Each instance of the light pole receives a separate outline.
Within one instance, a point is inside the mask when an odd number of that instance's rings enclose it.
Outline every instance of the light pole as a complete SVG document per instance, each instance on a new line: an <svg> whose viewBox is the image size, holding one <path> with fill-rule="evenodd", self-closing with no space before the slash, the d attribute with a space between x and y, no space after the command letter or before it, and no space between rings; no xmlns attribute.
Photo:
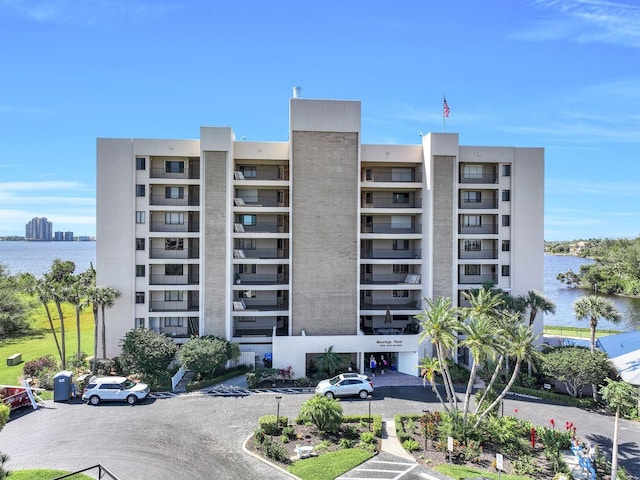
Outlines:
<svg viewBox="0 0 640 480"><path fill-rule="evenodd" d="M368 400L368 424L369 430L370 432L372 428L371 425L371 403L373 396L369 394L367 398Z"/></svg>
<svg viewBox="0 0 640 480"><path fill-rule="evenodd" d="M279 420L280 402L283 396L277 395L276 394L275 398L277 405L276 425L276 429L279 434Z"/></svg>

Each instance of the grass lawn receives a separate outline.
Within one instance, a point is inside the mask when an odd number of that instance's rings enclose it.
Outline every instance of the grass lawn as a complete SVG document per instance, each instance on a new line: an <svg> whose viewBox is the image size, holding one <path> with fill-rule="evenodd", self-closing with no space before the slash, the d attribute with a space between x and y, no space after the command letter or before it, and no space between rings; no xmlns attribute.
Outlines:
<svg viewBox="0 0 640 480"><path fill-rule="evenodd" d="M326 453L320 456L296 461L295 463L288 468L288 471L304 480L332 480L362 463L372 457L371 453L365 450L356 448L349 448Z"/></svg>
<svg viewBox="0 0 640 480"><path fill-rule="evenodd" d="M544 335L551 335L590 340L590 328L586 327L587 328L563 326L544 325ZM603 329L596 329L596 338L614 334L622 333L623 331Z"/></svg>
<svg viewBox="0 0 640 480"><path fill-rule="evenodd" d="M503 474L499 476L498 473L488 472L484 470L479 470L459 465L448 465L438 465L432 469L436 471L455 479L460 478L480 478L507 480L529 480L533 477L517 475L509 475Z"/></svg>
<svg viewBox="0 0 640 480"><path fill-rule="evenodd" d="M49 324L43 307L39 305L33 312L31 320L32 331L22 337L0 340L0 384L9 385L17 385L18 379L22 376L22 372L25 362L50 354L59 360L55 342L49 328ZM63 305L63 311L65 318L66 348L67 358L76 352L77 344L77 336L75 314L75 309L68 305ZM93 313L91 309L85 309L81 315L81 349L89 356L93 355ZM21 353L23 362L11 367L6 365L6 358L16 353ZM51 308L54 325L60 341L59 329L60 325L54 304Z"/></svg>
<svg viewBox="0 0 640 480"><path fill-rule="evenodd" d="M38 469L31 469L27 470L23 470L11 471L9 478L12 480L51 480L69 473L71 472L58 470ZM82 474L77 474L67 478L74 480L93 480L93 477Z"/></svg>

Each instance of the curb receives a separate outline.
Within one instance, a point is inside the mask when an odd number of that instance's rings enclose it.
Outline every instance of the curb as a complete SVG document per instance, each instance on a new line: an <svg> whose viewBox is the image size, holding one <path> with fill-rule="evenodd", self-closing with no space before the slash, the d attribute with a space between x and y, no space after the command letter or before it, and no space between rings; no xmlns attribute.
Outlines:
<svg viewBox="0 0 640 480"><path fill-rule="evenodd" d="M288 471L277 465L260 456L249 450L246 446L248 442L254 434L250 434L243 443L242 450L247 454L259 460L295 480L303 480Z"/></svg>

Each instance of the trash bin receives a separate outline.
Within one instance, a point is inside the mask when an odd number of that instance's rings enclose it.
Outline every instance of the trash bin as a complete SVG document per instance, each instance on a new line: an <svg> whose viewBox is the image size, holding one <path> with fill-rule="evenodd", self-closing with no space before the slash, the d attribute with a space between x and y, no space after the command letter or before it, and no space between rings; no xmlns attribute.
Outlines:
<svg viewBox="0 0 640 480"><path fill-rule="evenodd" d="M54 402L69 401L72 397L72 371L62 371L55 374L53 379L54 385Z"/></svg>

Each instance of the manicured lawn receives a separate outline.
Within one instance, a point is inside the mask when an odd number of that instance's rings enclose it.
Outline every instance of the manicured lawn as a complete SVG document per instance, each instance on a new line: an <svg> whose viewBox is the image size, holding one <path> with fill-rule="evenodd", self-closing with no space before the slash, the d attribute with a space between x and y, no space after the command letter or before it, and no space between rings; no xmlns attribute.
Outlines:
<svg viewBox="0 0 640 480"><path fill-rule="evenodd" d="M459 465L448 465L439 465L433 468L433 470L453 478L482 478L506 480L530 480L532 477L516 475L509 475L503 474L500 476L496 473L479 470Z"/></svg>
<svg viewBox="0 0 640 480"><path fill-rule="evenodd" d="M351 448L325 453L317 457L313 457L297 461L288 468L289 472L304 480L332 480L362 463L372 457L371 453L365 450L356 448Z"/></svg>
<svg viewBox="0 0 640 480"><path fill-rule="evenodd" d="M7 339L0 342L0 384L11 385L17 385L18 379L22 376L22 372L25 362L50 354L59 360L57 351L45 312L44 307L40 305L34 310L31 324L33 330L28 334L18 338ZM76 352L77 334L76 329L75 308L64 304L63 309L65 317L65 325L67 358ZM81 316L81 349L89 356L93 355L93 314L91 309L86 309ZM10 367L6 365L6 358L16 353L21 353L23 363ZM51 308L53 321L60 341L59 329L60 325L54 304Z"/></svg>
<svg viewBox="0 0 640 480"><path fill-rule="evenodd" d="M561 336L575 338L580 338L588 340L590 339L590 328L586 328L565 326L544 325L544 334L548 335ZM602 329L596 329L596 336L597 338L609 335L621 333L621 331Z"/></svg>
<svg viewBox="0 0 640 480"><path fill-rule="evenodd" d="M37 469L31 469L29 470L23 470L11 471L9 478L12 480L50 480L69 473L69 471ZM93 477L82 474L77 474L67 478L74 480L93 480Z"/></svg>

